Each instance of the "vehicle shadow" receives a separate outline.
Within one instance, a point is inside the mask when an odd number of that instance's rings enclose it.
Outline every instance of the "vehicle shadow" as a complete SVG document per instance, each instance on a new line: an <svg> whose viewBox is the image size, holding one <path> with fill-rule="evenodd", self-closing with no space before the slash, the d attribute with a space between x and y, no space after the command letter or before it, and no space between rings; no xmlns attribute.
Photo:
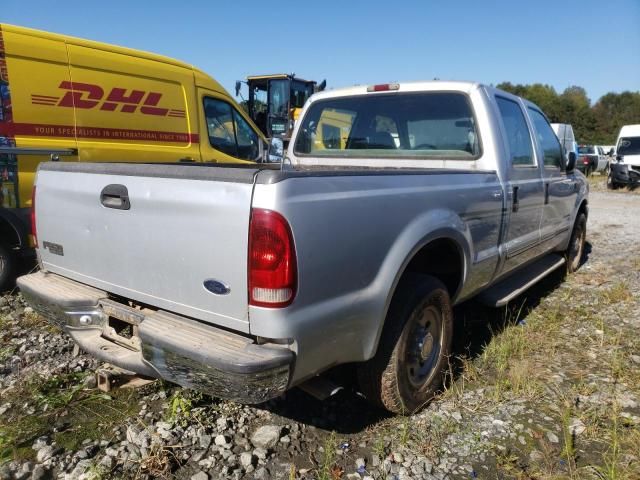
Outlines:
<svg viewBox="0 0 640 480"><path fill-rule="evenodd" d="M392 416L384 410L372 406L356 391L355 365L347 365L331 370L325 374L338 384L344 386L343 390L328 399L321 401L298 389L293 389L281 397L258 407L285 418L328 431L334 431L341 434L356 434ZM484 349L494 336L499 334L507 327L520 324L524 325L530 312L548 295L559 287L563 282L566 274L563 267L548 276L504 307L498 308L487 307L474 300L467 301L454 308L455 326L451 362L453 378L448 378L448 382L455 381L462 371L463 359L472 360L482 355ZM591 243L586 243L581 266L587 262L592 250Z"/></svg>

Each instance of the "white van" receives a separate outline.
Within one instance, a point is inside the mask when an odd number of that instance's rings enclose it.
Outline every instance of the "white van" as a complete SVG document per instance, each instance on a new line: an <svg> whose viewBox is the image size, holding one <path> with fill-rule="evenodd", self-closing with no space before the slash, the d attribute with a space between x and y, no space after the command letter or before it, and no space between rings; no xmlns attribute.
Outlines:
<svg viewBox="0 0 640 480"><path fill-rule="evenodd" d="M625 164L629 165L635 170L640 171L640 124L636 125L626 125L621 128L616 144L616 149L617 157Z"/></svg>
<svg viewBox="0 0 640 480"><path fill-rule="evenodd" d="M620 186L640 184L640 124L634 125L626 125L621 128L616 145L616 162L611 164L611 172L608 181L608 186L615 189Z"/></svg>
<svg viewBox="0 0 640 480"><path fill-rule="evenodd" d="M573 125L568 124L558 123L551 123L551 126L556 135L565 149L565 151L567 154L572 151L577 154L577 144L572 126Z"/></svg>

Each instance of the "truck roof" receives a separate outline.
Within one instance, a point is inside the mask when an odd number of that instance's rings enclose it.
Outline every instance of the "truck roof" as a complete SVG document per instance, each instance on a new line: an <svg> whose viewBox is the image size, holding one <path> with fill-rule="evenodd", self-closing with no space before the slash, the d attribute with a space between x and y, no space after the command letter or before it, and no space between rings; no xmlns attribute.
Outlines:
<svg viewBox="0 0 640 480"><path fill-rule="evenodd" d="M387 83L390 85L398 85L397 89L392 89L392 91L410 92L429 91L460 91L465 93L469 93L483 85L477 82L455 81L437 81L405 82L400 83L394 82ZM369 93L368 88L374 84L368 85L357 85L350 87L329 90L314 94L312 98L315 101L324 98L332 98L346 96L360 95Z"/></svg>

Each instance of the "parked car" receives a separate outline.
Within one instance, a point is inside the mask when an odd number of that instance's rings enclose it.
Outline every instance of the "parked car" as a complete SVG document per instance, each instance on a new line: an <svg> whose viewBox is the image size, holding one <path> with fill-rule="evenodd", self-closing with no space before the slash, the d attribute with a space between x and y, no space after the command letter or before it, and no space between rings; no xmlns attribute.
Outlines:
<svg viewBox="0 0 640 480"><path fill-rule="evenodd" d="M265 138L240 107L218 82L193 66L173 59L141 51L0 23L0 71L3 78L0 87L0 170L3 174L0 210L0 290L13 284L21 262L34 258L35 252L29 237L29 216L32 187L37 165L54 155L61 161L175 162L182 161L235 163L252 162L261 158Z"/></svg>
<svg viewBox="0 0 640 480"><path fill-rule="evenodd" d="M580 145L578 148L578 157L577 168L584 172L587 177L594 172L605 172L608 168L609 160L600 146L594 145Z"/></svg>
<svg viewBox="0 0 640 480"><path fill-rule="evenodd" d="M562 267L571 272L579 267L584 247L588 209L588 186L584 176L574 170L575 155L566 164L561 146L543 112L535 104L500 90L471 82L431 82L361 86L315 94L306 102L282 165L255 164L251 166L58 163L41 163L36 181L35 220L41 270L17 280L23 295L35 309L62 327L88 353L120 367L242 402L263 402L297 385L306 386L331 366L357 362L360 389L371 402L395 413L409 413L423 406L442 385L455 327L452 306L474 297L491 306L503 306L547 274ZM335 131L337 111L341 128Z"/></svg>
<svg viewBox="0 0 640 480"><path fill-rule="evenodd" d="M638 125L626 125L622 127L618 136L616 148L616 161L611 164L611 170L607 184L609 188L615 189L622 186L637 186L640 182L640 124Z"/></svg>
<svg viewBox="0 0 640 480"><path fill-rule="evenodd" d="M606 155L610 157L614 157L615 155L615 145L602 145L600 146L605 154Z"/></svg>

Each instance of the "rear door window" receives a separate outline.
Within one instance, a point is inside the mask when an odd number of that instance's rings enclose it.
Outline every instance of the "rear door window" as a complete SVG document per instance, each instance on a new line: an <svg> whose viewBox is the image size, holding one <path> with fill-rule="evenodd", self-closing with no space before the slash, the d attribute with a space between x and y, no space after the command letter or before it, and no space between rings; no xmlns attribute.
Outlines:
<svg viewBox="0 0 640 480"><path fill-rule="evenodd" d="M563 155L561 146L558 139L544 115L536 109L529 107L529 114L534 126L537 139L543 151L545 168L554 168L562 169L563 161L562 162Z"/></svg>
<svg viewBox="0 0 640 480"><path fill-rule="evenodd" d="M509 146L511 163L514 167L523 166L535 166L535 162L530 132L521 108L516 102L502 97L496 97L496 101L498 105L506 133Z"/></svg>

